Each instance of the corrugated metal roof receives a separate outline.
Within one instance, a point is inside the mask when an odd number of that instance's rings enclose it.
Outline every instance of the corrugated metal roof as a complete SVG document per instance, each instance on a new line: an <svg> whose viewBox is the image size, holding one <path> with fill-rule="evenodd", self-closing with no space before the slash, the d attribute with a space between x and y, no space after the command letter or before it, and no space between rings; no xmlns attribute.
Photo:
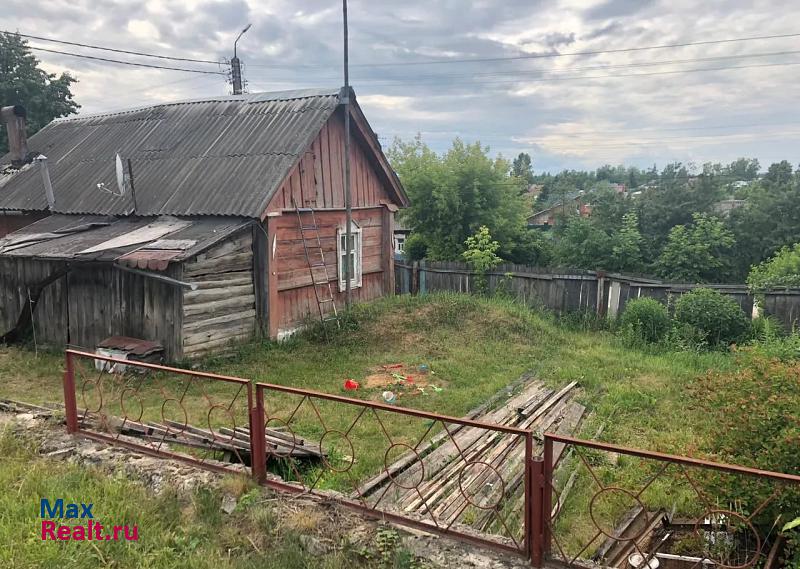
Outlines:
<svg viewBox="0 0 800 569"><path fill-rule="evenodd" d="M145 241L91 252L85 252L112 239L128 235L132 232L155 224L153 218L132 217L118 218L99 216L81 216L56 214L43 219L0 239L0 256L34 258L44 260L120 262L130 266L129 259L134 258L137 262L152 259L154 263L152 269L163 270L170 261L179 261L195 256L248 225L252 222L239 218L208 216L193 218L182 218L178 230ZM188 245L178 250L169 249L170 254L161 254L160 244L178 243L182 241ZM163 219L167 221L176 219L168 217Z"/></svg>
<svg viewBox="0 0 800 569"><path fill-rule="evenodd" d="M115 154L131 159L138 215L214 215L259 217L279 185L339 104L339 89L306 90L227 96L157 105L119 112L57 119L29 139L29 149L47 156L56 199L55 213L125 215L132 213L133 203L130 194L121 197L98 189L97 184L116 189ZM47 205L40 174L35 166L0 175L0 210L47 210ZM3 166L11 161L7 154L0 162Z"/></svg>

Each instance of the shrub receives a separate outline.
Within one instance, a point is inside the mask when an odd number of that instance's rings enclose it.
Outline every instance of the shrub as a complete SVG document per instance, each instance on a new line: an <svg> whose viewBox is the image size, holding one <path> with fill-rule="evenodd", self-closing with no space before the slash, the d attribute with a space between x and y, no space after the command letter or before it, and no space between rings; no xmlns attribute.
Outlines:
<svg viewBox="0 0 800 569"><path fill-rule="evenodd" d="M795 287L800 286L800 242L791 248L783 246L772 258L752 267L747 278L747 283L752 292L760 292L779 287Z"/></svg>
<svg viewBox="0 0 800 569"><path fill-rule="evenodd" d="M745 339L750 327L749 320L739 305L732 299L710 289L699 288L682 296L676 303L674 317L677 322L690 325L700 331L704 336L705 342L711 346L731 344Z"/></svg>
<svg viewBox="0 0 800 569"><path fill-rule="evenodd" d="M663 340L670 328L670 319L666 307L654 299L648 298L641 298L628 302L620 318L620 329L625 337L635 342L656 343Z"/></svg>
<svg viewBox="0 0 800 569"><path fill-rule="evenodd" d="M720 460L752 467L798 475L800 470L796 449L800 448L800 422L797 417L797 411L800 407L800 365L796 362L782 362L762 356L751 348L743 348L738 355L739 364L734 371L712 372L698 379L693 390L694 399L706 415L705 423L711 452ZM725 476L717 479L712 485L713 495L736 504L741 511L751 513L777 488L773 483L759 483L757 479L741 476ZM785 485L773 500L753 517L753 523L769 530L778 519L782 525L800 514L800 488L796 485Z"/></svg>
<svg viewBox="0 0 800 569"><path fill-rule="evenodd" d="M670 349L676 351L682 351L698 353L707 350L706 337L705 333L701 331L689 324L673 321L672 325L665 338L664 345Z"/></svg>

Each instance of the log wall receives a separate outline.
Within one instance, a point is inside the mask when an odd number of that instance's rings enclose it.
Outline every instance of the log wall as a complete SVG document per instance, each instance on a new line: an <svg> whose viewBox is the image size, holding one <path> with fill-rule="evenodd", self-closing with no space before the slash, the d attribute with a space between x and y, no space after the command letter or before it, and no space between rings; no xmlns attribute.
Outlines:
<svg viewBox="0 0 800 569"><path fill-rule="evenodd" d="M256 301L253 276L253 232L248 228L216 246L186 261L183 266L182 281L198 284L198 290L183 289L182 308L182 357L189 359L201 357L235 342L250 339L256 330Z"/></svg>

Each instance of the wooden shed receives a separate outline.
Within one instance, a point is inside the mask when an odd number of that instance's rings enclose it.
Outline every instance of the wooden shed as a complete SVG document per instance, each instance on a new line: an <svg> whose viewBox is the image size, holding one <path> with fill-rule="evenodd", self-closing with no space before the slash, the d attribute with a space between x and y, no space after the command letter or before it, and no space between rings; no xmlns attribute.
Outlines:
<svg viewBox="0 0 800 569"><path fill-rule="evenodd" d="M343 306L344 263L350 261L353 300L369 300L394 292L392 241L394 213L408 200L351 92L351 189L354 227L350 247L344 242L345 224L343 171L344 151L344 119L339 90L306 90L224 97L159 105L115 113L56 120L28 140L29 148L48 155L55 203L48 207L39 172L28 166L0 172L0 210L48 216L0 239L0 334L11 340L30 316L39 342L60 345L67 343L92 349L107 336L121 335L162 342L169 360L199 357L259 334L280 339L319 315L318 293L330 285L333 303ZM115 192L115 151L131 163L133 182L128 190Z"/></svg>

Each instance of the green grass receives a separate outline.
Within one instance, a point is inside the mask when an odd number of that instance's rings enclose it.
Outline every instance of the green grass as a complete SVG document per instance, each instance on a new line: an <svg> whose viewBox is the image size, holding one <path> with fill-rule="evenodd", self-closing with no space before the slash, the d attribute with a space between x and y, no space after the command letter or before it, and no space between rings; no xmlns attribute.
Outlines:
<svg viewBox="0 0 800 569"><path fill-rule="evenodd" d="M704 418L693 407L687 388L694 378L708 370L734 366L731 356L725 353L668 353L627 348L608 331L584 331L558 324L554 319L512 301L450 294L421 297L394 297L357 307L347 329L325 343L313 332L282 343L254 343L240 348L235 357L203 361L201 369L266 382L379 400L381 389L345 392L341 386L346 378L362 380L380 364L428 364L435 373L433 380L445 388L439 393L399 399L399 404L455 416L463 415L528 370L554 387L575 380L583 387L581 399L592 415L581 433L589 438L604 424L602 440L680 455L695 452L704 447L699 426ZM354 455L355 460L348 474L323 474L320 486L349 490L353 482L380 471L388 443L384 427L393 441L414 445L429 425L418 419L380 412L364 414L351 432L352 450L336 433L326 436L326 449L331 451L334 466L345 469ZM34 359L30 352L11 348L0 351L0 396L35 402L60 400L61 357L47 353ZM321 424L314 409L306 400L291 422L302 435L318 439L327 430L347 430L361 410L337 404L314 401L325 425ZM585 514L591 494L588 484L578 484L560 522L569 528L569 549L593 535L593 527ZM609 478L635 487L649 471L634 462L622 460L618 466L604 466ZM270 392L266 404L270 415L286 419L302 399ZM209 405L199 391L188 399L189 414L200 419ZM147 417L158 419L158 391L152 388L145 398ZM603 518L614 519L623 506L599 506ZM219 387L205 393L221 401L230 396L228 387ZM304 474L313 480L320 471L313 470ZM152 387L163 379L148 379Z"/></svg>
<svg viewBox="0 0 800 569"><path fill-rule="evenodd" d="M258 491L250 491L230 516L220 511L221 489L200 488L186 497L169 490L155 497L136 483L82 467L37 458L29 441L22 440L0 430L0 503L0 566L20 569L73 567L83 569L102 567L141 569L248 569L365 568L378 566L365 560L346 543L339 543L337 549L321 557L306 553L301 546L300 535L313 535L320 530L312 524L291 526L289 517L281 520L269 504L262 503ZM104 525L138 525L138 541L41 542L41 519L37 516L41 497L63 498L65 502L92 503L95 521ZM247 489L247 485L232 482L229 486Z"/></svg>

